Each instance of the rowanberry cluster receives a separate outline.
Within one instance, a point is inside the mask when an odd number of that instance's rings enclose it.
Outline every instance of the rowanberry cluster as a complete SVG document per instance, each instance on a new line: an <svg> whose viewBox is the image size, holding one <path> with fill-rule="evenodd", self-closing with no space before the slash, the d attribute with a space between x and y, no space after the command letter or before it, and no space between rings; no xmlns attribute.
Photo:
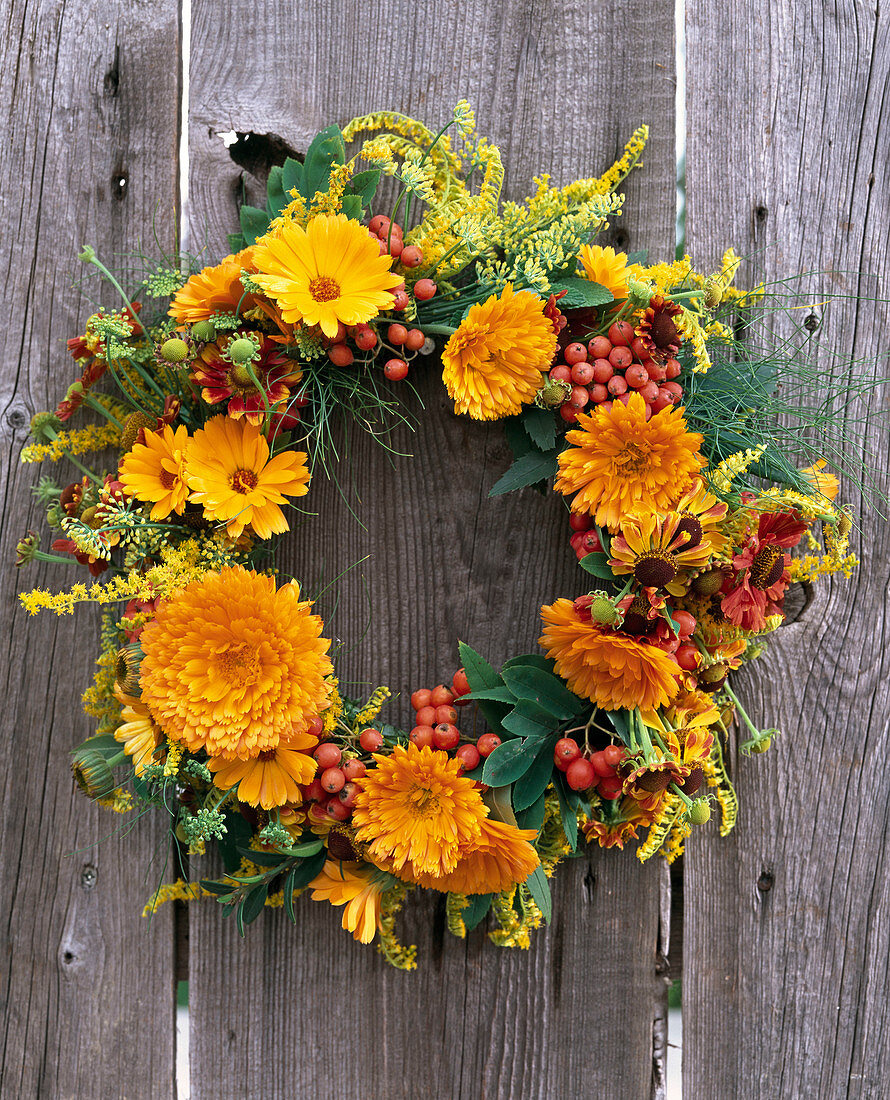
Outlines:
<svg viewBox="0 0 890 1100"><path fill-rule="evenodd" d="M574 738L564 737L557 741L554 751L554 762L557 768L565 774L567 784L571 789L582 791L596 789L602 798L614 801L621 793L623 780L617 771L626 758L625 749L613 743L601 750L592 752L587 748L583 751Z"/></svg>
<svg viewBox="0 0 890 1100"><path fill-rule="evenodd" d="M647 417L679 402L684 391L674 380L681 371L680 362L672 357L663 362L652 355L645 342L637 336L632 325L626 321L617 321L608 328L608 335L594 336L588 343L574 342L562 348L562 359L550 369L549 378L572 387L559 411L564 420L572 424L589 405L602 405L609 409L614 399L627 404L633 391L639 392L646 403Z"/></svg>
<svg viewBox="0 0 890 1100"><path fill-rule="evenodd" d="M462 736L456 724L458 717L458 708L466 704L461 699L471 691L465 672L461 667L453 676L451 690L442 684L432 689L417 689L411 696L411 704L415 711L415 725L408 736L419 748L430 747L448 752L461 762L461 772L470 772L502 742L496 734L485 733L476 741Z"/></svg>

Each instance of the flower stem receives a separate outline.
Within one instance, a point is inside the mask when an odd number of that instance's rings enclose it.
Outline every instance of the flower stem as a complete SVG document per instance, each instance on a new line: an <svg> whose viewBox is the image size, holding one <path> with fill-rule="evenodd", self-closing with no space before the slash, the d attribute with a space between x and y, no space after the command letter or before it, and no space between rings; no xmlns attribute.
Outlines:
<svg viewBox="0 0 890 1100"><path fill-rule="evenodd" d="M98 258L91 246L85 245L78 258L96 267L118 292L125 305L127 311L133 313L134 322L141 331L142 327L136 318L131 301L115 277L103 263Z"/></svg>

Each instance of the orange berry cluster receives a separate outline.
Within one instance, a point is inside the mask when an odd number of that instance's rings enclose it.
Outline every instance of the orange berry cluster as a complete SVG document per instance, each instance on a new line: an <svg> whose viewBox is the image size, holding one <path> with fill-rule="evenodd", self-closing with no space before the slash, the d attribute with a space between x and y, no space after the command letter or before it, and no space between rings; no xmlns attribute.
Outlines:
<svg viewBox="0 0 890 1100"><path fill-rule="evenodd" d="M646 403L647 417L679 402L684 391L674 380L681 372L680 362L672 357L663 361L653 355L644 340L637 336L632 325L626 321L617 321L608 328L608 335L595 336L586 344L576 341L562 348L562 358L549 371L550 380L565 383L572 388L559 410L562 418L569 423L576 422L578 414L594 404L610 408L614 399L628 404L632 392L639 392Z"/></svg>
<svg viewBox="0 0 890 1100"><path fill-rule="evenodd" d="M617 771L626 758L624 747L612 744L601 750L592 752L586 746L584 752L573 738L564 737L557 741L554 751L554 762L557 768L565 774L568 786L574 790L585 790L596 789L603 799L614 800L621 794L623 780Z"/></svg>
<svg viewBox="0 0 890 1100"><path fill-rule="evenodd" d="M458 712L456 708L466 705L461 698L470 692L470 686L463 667L453 675L451 690L442 683L432 689L417 689L411 696L411 704L415 711L415 725L409 734L410 740L420 748L429 747L449 752L461 762L461 772L473 771L479 764L481 759L490 755L502 741L498 736L490 733L482 735L474 744L470 739L463 738L457 726Z"/></svg>

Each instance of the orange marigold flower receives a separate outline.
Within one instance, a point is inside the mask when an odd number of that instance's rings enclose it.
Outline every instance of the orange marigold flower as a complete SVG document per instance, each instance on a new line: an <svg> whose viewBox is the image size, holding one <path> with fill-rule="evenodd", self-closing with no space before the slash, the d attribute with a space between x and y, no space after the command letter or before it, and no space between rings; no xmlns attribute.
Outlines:
<svg viewBox="0 0 890 1100"><path fill-rule="evenodd" d="M471 306L465 318L449 339L442 354L443 378L448 394L455 402L455 412L480 420L493 420L519 413L523 405L532 401L542 384L542 374L549 366L556 349L556 336L551 322L544 312L545 302L527 290L515 294L509 283L501 293Z"/></svg>
<svg viewBox="0 0 890 1100"><path fill-rule="evenodd" d="M652 358L657 362L662 362L678 353L682 342L682 337L673 319L683 311L676 303L666 300L663 296L657 295L652 298L635 331L638 338L642 341Z"/></svg>
<svg viewBox="0 0 890 1100"><path fill-rule="evenodd" d="M274 747L262 751L250 758L229 760L212 756L207 762L208 769L214 773L214 784L223 791L238 786L237 796L239 801L267 810L290 803L299 803L303 800L300 785L310 784L317 771L317 762L305 750L312 750L319 740L308 733L292 731Z"/></svg>
<svg viewBox="0 0 890 1100"><path fill-rule="evenodd" d="M624 517L646 511L667 511L687 489L690 478L706 464L699 452L703 440L701 434L689 432L680 408L666 408L646 420L646 405L642 396L635 391L626 405L616 400L609 409L599 406L593 415L578 414L580 429L567 432L569 447L560 454L555 488L566 495L576 494L572 503L572 511L593 515L596 523L616 530Z"/></svg>
<svg viewBox="0 0 890 1100"><path fill-rule="evenodd" d="M532 844L538 834L535 829L521 829L509 824L487 818L482 822L480 835L461 851L460 859L455 869L445 876L422 875L415 876L410 879L425 888L470 895L475 894L500 893L524 882L539 864L539 858Z"/></svg>
<svg viewBox="0 0 890 1100"><path fill-rule="evenodd" d="M194 324L208 319L217 313L236 313L253 305L253 299L246 291L240 280L242 269L251 269L253 249L248 248L226 257L217 265L210 266L191 276L174 296L168 312L179 324Z"/></svg>
<svg viewBox="0 0 890 1100"><path fill-rule="evenodd" d="M392 879L369 866L354 862L344 862L327 860L319 875L309 883L307 888L312 890L312 900L326 901L335 906L345 906L342 921L342 927L353 934L355 940L366 944L372 942L380 924L381 896Z"/></svg>
<svg viewBox="0 0 890 1100"><path fill-rule="evenodd" d="M245 420L235 420L223 414L213 418L189 440L186 452L186 479L192 491L189 500L202 505L206 519L225 521L228 534L233 538L239 537L249 525L261 540L289 529L280 505L285 504L287 496L302 496L308 492L309 473L304 452L288 450L271 457L269 444L257 426Z"/></svg>
<svg viewBox="0 0 890 1100"><path fill-rule="evenodd" d="M295 582L276 588L274 579L237 566L206 574L160 603L154 619L145 628L140 639L144 653L140 671L142 699L170 739L183 742L192 753L201 749L229 760L251 758L284 742L289 747L327 703L329 688L324 679L334 671L327 653L331 642L321 636L323 621L311 612L311 603L302 600Z"/></svg>
<svg viewBox="0 0 890 1100"><path fill-rule="evenodd" d="M136 442L120 461L119 478L127 491L141 501L154 503L150 515L151 520L165 519L173 512L179 515L183 513L188 496L188 486L185 480L184 455L188 439L187 429L181 425L174 430L165 423L161 430L142 432L144 443Z"/></svg>
<svg viewBox="0 0 890 1100"><path fill-rule="evenodd" d="M678 665L664 650L645 641L608 628L594 621L582 622L569 599L558 599L553 605L541 607L545 631L538 642L555 662L555 671L568 682L569 689L606 710L642 708L647 710L668 704L678 692Z"/></svg>
<svg viewBox="0 0 890 1100"><path fill-rule="evenodd" d="M358 781L360 788L353 816L357 841L367 845L368 857L400 874L404 871L414 880L420 875L443 876L453 871L461 858L461 853L480 837L483 822L488 812L474 781L459 775L460 761L449 757L445 752L426 747L420 750L410 742L407 747L397 746L389 756L374 755L376 766Z"/></svg>

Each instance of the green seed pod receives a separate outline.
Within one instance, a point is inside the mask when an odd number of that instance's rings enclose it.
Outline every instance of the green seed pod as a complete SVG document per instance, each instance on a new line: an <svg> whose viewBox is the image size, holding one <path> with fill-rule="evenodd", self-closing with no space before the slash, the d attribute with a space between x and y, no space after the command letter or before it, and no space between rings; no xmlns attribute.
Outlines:
<svg viewBox="0 0 890 1100"><path fill-rule="evenodd" d="M702 798L694 801L687 811L687 817L691 824L700 825L705 823L711 818L711 810L707 799Z"/></svg>
<svg viewBox="0 0 890 1100"><path fill-rule="evenodd" d="M594 599L590 606L591 619L598 623L606 625L616 622L620 614L614 604L607 597L601 596Z"/></svg>
<svg viewBox="0 0 890 1100"><path fill-rule="evenodd" d="M238 364L250 362L256 357L258 350L256 344L252 340L245 338L239 338L231 343L227 350L229 359L234 363Z"/></svg>
<svg viewBox="0 0 890 1100"><path fill-rule="evenodd" d="M557 381L548 381L536 395L536 403L546 408L555 408L560 406L566 398L566 390L564 386Z"/></svg>
<svg viewBox="0 0 890 1100"><path fill-rule="evenodd" d="M765 737L754 742L750 748L750 752L756 754L762 754L769 750L771 746L771 737Z"/></svg>
<svg viewBox="0 0 890 1100"><path fill-rule="evenodd" d="M184 339L174 337L167 340L161 345L160 352L162 358L168 362L173 363L181 363L185 361L189 353L188 346Z"/></svg>
<svg viewBox="0 0 890 1100"><path fill-rule="evenodd" d="M77 757L72 764L72 770L75 780L82 791L90 798L100 798L109 794L116 787L112 771L103 755L96 750L88 750Z"/></svg>
<svg viewBox="0 0 890 1100"><path fill-rule="evenodd" d="M212 322L206 320L195 323L191 329L191 335L197 340L206 343L215 341L217 337L217 331Z"/></svg>

